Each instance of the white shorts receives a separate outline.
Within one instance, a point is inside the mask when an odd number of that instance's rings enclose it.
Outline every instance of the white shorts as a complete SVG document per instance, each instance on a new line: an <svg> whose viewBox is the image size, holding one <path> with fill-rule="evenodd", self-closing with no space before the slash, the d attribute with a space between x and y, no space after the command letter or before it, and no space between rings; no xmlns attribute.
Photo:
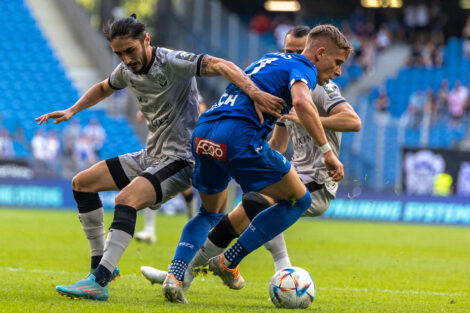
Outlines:
<svg viewBox="0 0 470 313"><path fill-rule="evenodd" d="M120 190L129 184L132 180L138 176L144 177L150 181L155 188L156 196L156 203L149 208L157 210L162 204L175 196L191 187L191 178L194 166L193 161L167 156L152 157L148 155L146 149L137 152L125 154L118 157L106 160L106 163L113 178L117 186Z"/></svg>

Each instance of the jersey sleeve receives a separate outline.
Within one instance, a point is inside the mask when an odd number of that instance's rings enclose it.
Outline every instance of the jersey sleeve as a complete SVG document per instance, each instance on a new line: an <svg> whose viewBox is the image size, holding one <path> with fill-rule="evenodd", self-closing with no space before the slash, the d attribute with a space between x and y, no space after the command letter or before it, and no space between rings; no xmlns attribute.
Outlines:
<svg viewBox="0 0 470 313"><path fill-rule="evenodd" d="M177 77L182 78L188 78L194 76L200 76L200 68L203 57L204 59L204 54L197 55L189 52L181 51L177 51L169 50L167 54L167 63Z"/></svg>
<svg viewBox="0 0 470 313"><path fill-rule="evenodd" d="M289 81L289 90L291 89L292 85L298 81L302 81L303 82L308 86L311 91L315 88L317 82L316 79L316 74L317 76L316 70L304 64L299 62L294 62L296 63L293 63L290 70Z"/></svg>
<svg viewBox="0 0 470 313"><path fill-rule="evenodd" d="M125 80L124 70L124 66L121 62L110 75L108 79L108 83L110 87L116 90L122 89L127 87L127 84Z"/></svg>
<svg viewBox="0 0 470 313"><path fill-rule="evenodd" d="M323 103L323 107L325 111L329 114L335 107L343 103L347 102L345 98L342 96L339 88L334 82L330 81L326 82L321 88L324 92Z"/></svg>

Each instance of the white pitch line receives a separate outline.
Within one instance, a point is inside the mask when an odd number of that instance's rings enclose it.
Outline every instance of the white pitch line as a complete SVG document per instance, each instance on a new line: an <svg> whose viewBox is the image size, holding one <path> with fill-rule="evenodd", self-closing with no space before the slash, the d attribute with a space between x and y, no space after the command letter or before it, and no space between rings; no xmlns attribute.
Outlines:
<svg viewBox="0 0 470 313"><path fill-rule="evenodd" d="M366 288L344 287L319 287L319 289L332 290L340 291L344 291L351 292L349 291L360 292L378 292L382 293L401 294L429 295L440 296L466 296L469 294L465 292L438 292L434 291L414 290L396 290L390 289L370 288Z"/></svg>
<svg viewBox="0 0 470 313"><path fill-rule="evenodd" d="M0 271L13 272L18 272L37 273L58 274L82 274L86 275L88 273L81 272L77 272L59 271L49 270L29 269L20 268L8 267L0 267ZM134 274L130 274L120 275L120 277L134 277L138 275Z"/></svg>
<svg viewBox="0 0 470 313"><path fill-rule="evenodd" d="M414 290L395 290L391 289L369 288L345 287L318 286L317 286L317 290L330 290L334 291L357 292L364 292L371 293L378 292L382 293L399 294L412 295L410 294L419 295L446 296L468 296L468 293L464 292L438 292L434 291ZM58 271L48 270L30 269L7 267L0 267L0 271L15 272L43 273L54 274L85 274L82 272L76 272ZM138 275L132 274L121 275L121 277L135 277ZM249 282L249 284L261 284L265 287L266 283L256 282Z"/></svg>

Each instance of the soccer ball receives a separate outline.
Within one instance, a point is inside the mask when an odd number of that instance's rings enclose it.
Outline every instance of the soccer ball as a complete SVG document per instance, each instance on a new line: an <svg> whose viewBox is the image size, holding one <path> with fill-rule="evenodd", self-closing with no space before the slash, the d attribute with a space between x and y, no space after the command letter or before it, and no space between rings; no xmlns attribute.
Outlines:
<svg viewBox="0 0 470 313"><path fill-rule="evenodd" d="M315 295L315 284L310 274L302 268L296 267L287 267L276 272L271 279L269 286L269 292L271 300L276 307L283 308L306 308L313 302Z"/></svg>

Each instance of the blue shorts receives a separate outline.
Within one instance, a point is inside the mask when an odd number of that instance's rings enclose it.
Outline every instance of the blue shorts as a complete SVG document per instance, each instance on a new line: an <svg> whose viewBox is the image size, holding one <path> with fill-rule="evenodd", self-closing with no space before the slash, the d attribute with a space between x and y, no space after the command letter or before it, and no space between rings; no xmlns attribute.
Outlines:
<svg viewBox="0 0 470 313"><path fill-rule="evenodd" d="M192 152L196 161L192 182L194 187L205 194L214 194L223 191L233 177L241 187L243 192L258 191L281 180L283 176L289 172L291 166L288 160L278 152L270 148L267 142L262 137L264 131L248 120L240 119L225 118L198 124L192 136Z"/></svg>

